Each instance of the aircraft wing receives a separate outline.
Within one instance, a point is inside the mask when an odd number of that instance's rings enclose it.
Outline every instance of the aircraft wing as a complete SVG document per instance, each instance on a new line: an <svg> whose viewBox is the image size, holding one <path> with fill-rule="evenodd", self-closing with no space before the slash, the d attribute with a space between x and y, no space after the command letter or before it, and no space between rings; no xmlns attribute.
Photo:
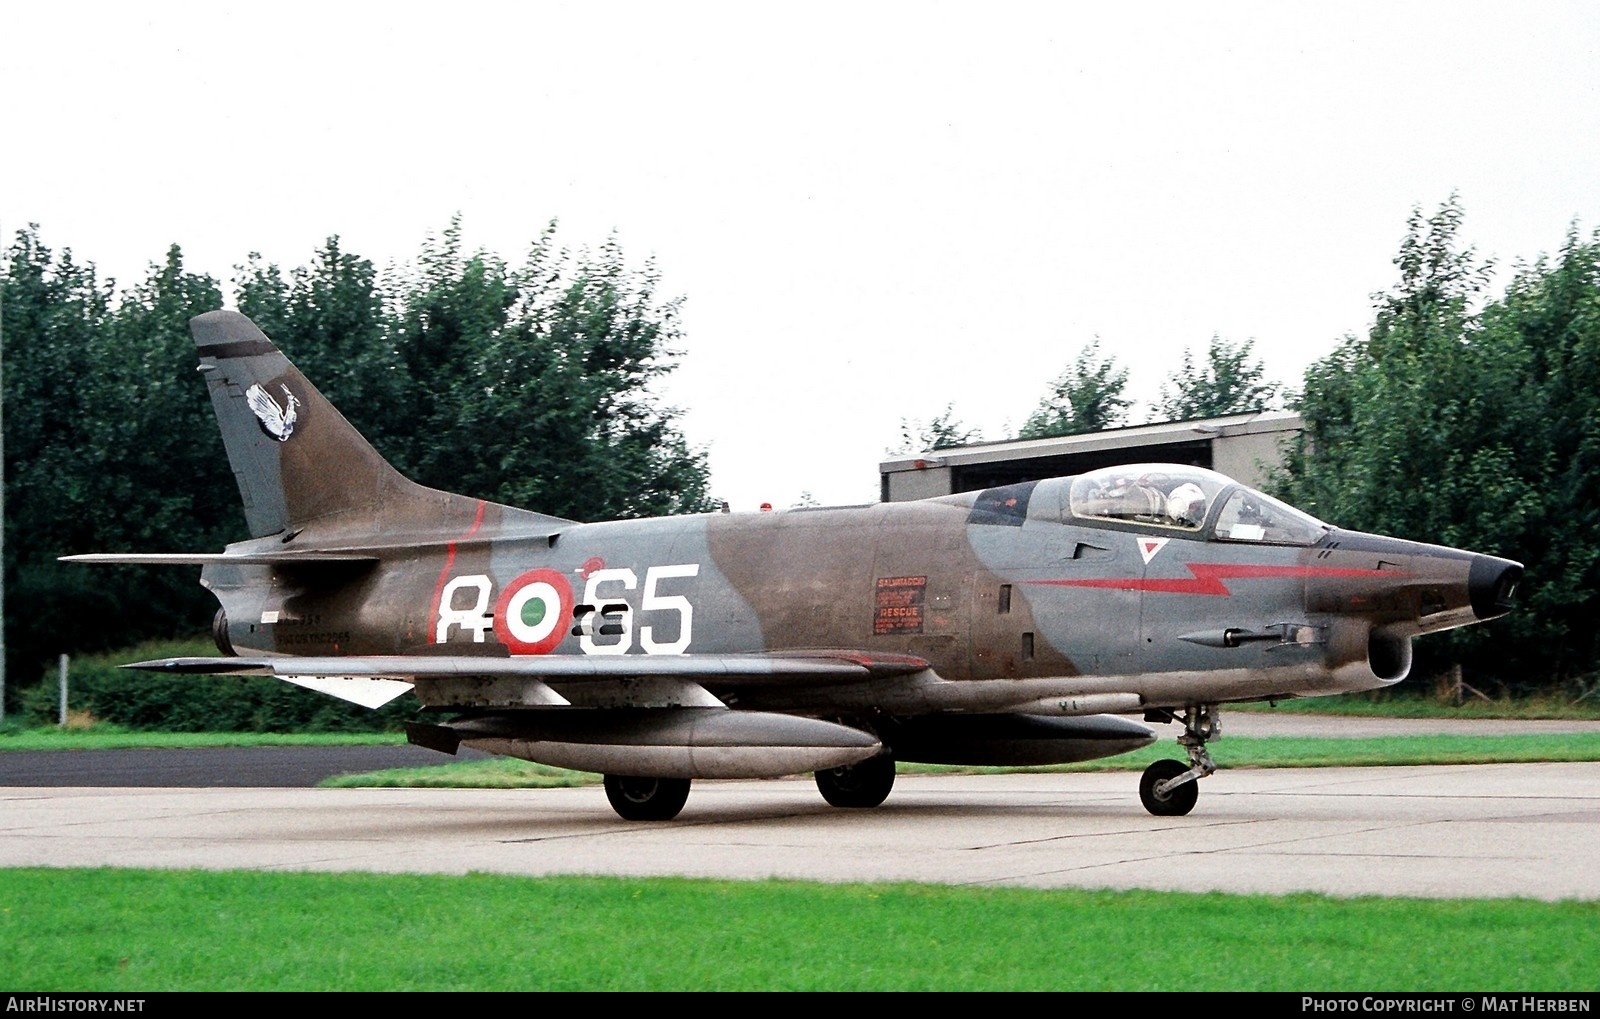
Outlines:
<svg viewBox="0 0 1600 1019"><path fill-rule="evenodd" d="M166 658L128 664L124 668L183 675L270 676L376 708L415 687L424 702L455 706L548 706L573 704L576 696L585 705L623 707L726 706L701 683L773 684L831 686L913 675L929 668L927 661L916 657L837 650L819 650L769 654L604 655L446 655L199 657ZM567 696L549 687L548 681L565 688Z"/></svg>
<svg viewBox="0 0 1600 1019"><path fill-rule="evenodd" d="M722 679L746 681L807 679L811 681L849 683L873 678L911 674L930 667L925 660L909 656L820 651L776 655L754 654L614 655L537 655L497 657L478 655L298 656L167 658L127 664L124 668L180 674L278 676L311 674L418 680L466 676L521 677L568 680L662 677Z"/></svg>
<svg viewBox="0 0 1600 1019"><path fill-rule="evenodd" d="M315 550L300 552L226 553L91 553L58 557L60 561L93 564L154 565L201 565L226 564L259 565L285 565L323 563L349 563L376 562L379 556L365 552L335 552Z"/></svg>

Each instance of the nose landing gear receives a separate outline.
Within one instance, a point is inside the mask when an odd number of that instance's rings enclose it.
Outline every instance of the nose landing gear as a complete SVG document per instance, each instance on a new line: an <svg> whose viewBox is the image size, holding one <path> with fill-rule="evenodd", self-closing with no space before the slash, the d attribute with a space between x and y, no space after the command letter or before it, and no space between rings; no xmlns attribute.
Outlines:
<svg viewBox="0 0 1600 1019"><path fill-rule="evenodd" d="M1177 739L1187 752L1190 764L1186 770L1181 762L1169 759L1156 761L1144 771L1140 784L1141 802L1150 813L1157 816L1180 816L1188 814L1194 808L1198 795L1197 780L1210 775L1217 769L1205 747L1206 741L1220 736L1221 728L1215 705L1192 705L1185 708L1181 719L1171 708L1146 711L1145 721L1180 721L1186 729Z"/></svg>

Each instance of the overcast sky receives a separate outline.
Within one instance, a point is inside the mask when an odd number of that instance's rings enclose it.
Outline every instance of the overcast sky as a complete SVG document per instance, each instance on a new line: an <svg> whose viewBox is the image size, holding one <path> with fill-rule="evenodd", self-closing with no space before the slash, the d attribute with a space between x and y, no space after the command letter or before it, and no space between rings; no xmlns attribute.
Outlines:
<svg viewBox="0 0 1600 1019"><path fill-rule="evenodd" d="M685 297L681 366L666 393L690 442L708 451L714 494L741 510L813 497L826 504L876 500L879 464L906 418L928 420L953 404L958 419L990 440L1010 437L1082 346L1096 339L1128 369L1139 422L1187 348L1201 353L1212 335L1253 343L1273 380L1296 384L1307 365L1371 323L1371 295L1395 282L1393 259L1413 207L1432 213L1455 192L1465 209L1464 240L1506 268L1557 251L1574 222L1585 236L1600 228L1600 4L1584 3L740 3L40 3L0 0L0 231L38 223L44 240L130 286L176 242L191 268L229 282L252 250L287 268L304 264L330 234L378 265L408 262L459 213L466 242L517 263L551 218L568 247L597 246L614 233L633 263L656 259L666 295Z"/></svg>

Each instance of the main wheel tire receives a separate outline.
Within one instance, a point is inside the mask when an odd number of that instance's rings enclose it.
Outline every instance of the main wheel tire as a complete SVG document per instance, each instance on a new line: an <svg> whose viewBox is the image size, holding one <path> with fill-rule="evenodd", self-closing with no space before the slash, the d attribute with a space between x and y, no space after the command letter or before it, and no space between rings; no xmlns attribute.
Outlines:
<svg viewBox="0 0 1600 1019"><path fill-rule="evenodd" d="M690 779L682 779L608 775L604 776L604 787L610 804L619 816L629 821L665 821L676 817L685 804L690 788Z"/></svg>
<svg viewBox="0 0 1600 1019"><path fill-rule="evenodd" d="M889 795L895 779L895 764L892 757L885 755L871 758L854 765L818 771L815 773L816 785L824 798L831 806L845 808L871 808L880 805Z"/></svg>
<svg viewBox="0 0 1600 1019"><path fill-rule="evenodd" d="M1173 789L1164 797L1158 797L1155 792L1156 785L1169 780L1189 770L1182 762L1170 759L1162 759L1153 763L1144 770L1140 784L1140 795L1145 808L1152 814L1158 816L1180 816L1188 814L1196 804L1198 793L1198 781L1191 781Z"/></svg>

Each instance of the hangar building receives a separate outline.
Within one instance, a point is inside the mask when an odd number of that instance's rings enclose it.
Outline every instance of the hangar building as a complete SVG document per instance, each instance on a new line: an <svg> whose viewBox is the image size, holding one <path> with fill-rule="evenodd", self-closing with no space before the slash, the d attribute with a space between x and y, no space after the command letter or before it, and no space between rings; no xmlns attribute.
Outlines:
<svg viewBox="0 0 1600 1019"><path fill-rule="evenodd" d="M1142 425L1061 437L979 443L886 460L880 463L882 501L907 501L1001 486L1035 479L1072 475L1109 466L1149 462L1175 463L1211 469L1252 486L1260 486L1270 471L1281 464L1284 445L1298 435L1304 425L1299 414L1285 411L1260 411L1199 420Z"/></svg>

